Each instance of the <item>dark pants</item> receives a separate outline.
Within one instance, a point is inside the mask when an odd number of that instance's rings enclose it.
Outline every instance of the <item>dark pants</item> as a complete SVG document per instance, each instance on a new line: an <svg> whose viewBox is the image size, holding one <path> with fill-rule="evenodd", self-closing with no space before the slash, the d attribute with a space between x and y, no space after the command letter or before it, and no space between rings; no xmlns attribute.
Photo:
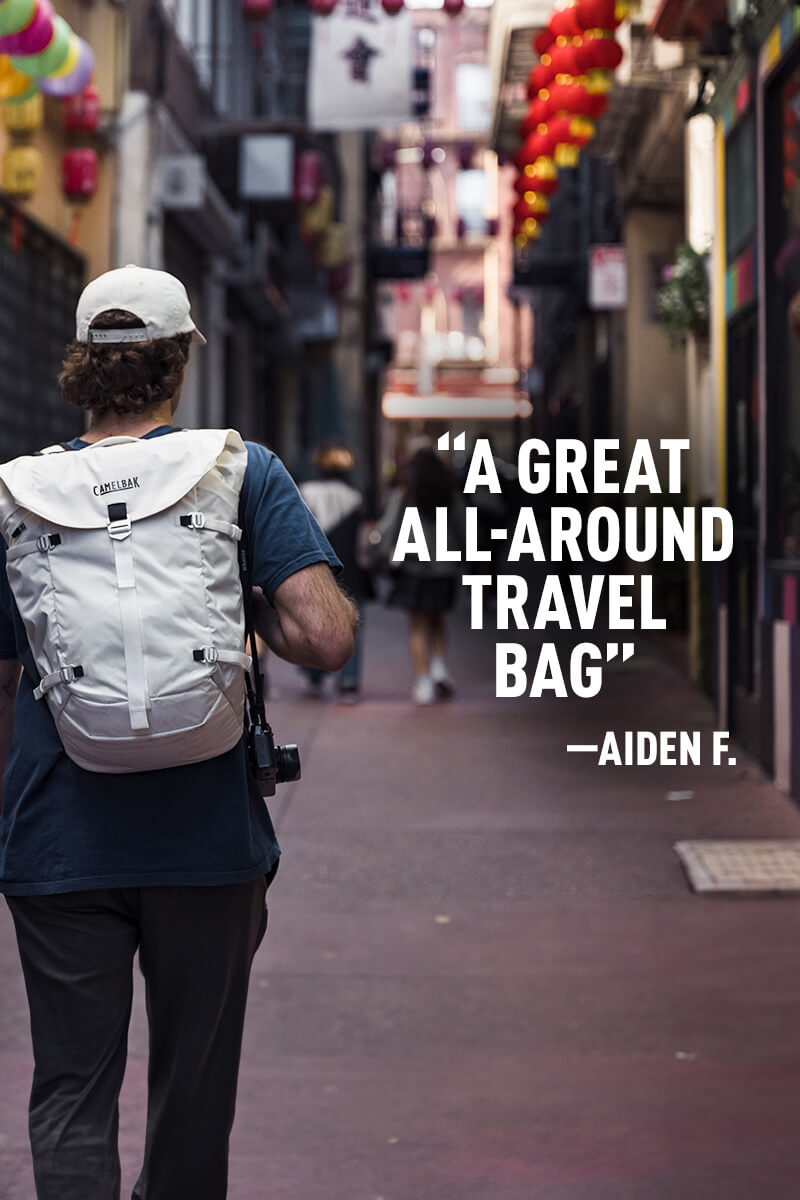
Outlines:
<svg viewBox="0 0 800 1200"><path fill-rule="evenodd" d="M118 1151L118 1098L125 1070L133 985L132 963L137 947L145 983L149 1031L148 1109L144 1163L131 1200L223 1200L227 1193L228 1145L233 1119L247 991L252 960L267 928L264 879L229 886L125 888L7 899L15 924L30 1010L35 1067L28 1119L38 1200L119 1200L120 1170Z"/></svg>

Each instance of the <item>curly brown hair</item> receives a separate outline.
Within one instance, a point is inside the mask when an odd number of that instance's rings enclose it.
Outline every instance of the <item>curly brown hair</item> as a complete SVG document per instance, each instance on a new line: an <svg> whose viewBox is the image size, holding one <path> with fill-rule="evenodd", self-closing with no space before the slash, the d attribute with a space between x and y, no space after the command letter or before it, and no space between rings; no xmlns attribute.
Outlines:
<svg viewBox="0 0 800 1200"><path fill-rule="evenodd" d="M96 344L73 341L68 347L58 382L64 399L80 408L88 410L94 415L139 415L160 407L178 393L189 354L191 334L179 334L172 338L155 339L137 343L113 344ZM144 324L137 316L122 310L109 310L97 316L91 326L96 329L143 328Z"/></svg>

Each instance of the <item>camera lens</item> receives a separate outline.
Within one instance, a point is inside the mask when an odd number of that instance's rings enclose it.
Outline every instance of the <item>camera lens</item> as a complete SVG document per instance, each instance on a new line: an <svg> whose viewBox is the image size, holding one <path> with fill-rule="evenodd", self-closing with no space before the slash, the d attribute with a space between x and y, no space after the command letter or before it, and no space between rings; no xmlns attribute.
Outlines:
<svg viewBox="0 0 800 1200"><path fill-rule="evenodd" d="M277 782L293 782L301 779L301 766L298 746L294 744L275 746L275 755L277 771Z"/></svg>

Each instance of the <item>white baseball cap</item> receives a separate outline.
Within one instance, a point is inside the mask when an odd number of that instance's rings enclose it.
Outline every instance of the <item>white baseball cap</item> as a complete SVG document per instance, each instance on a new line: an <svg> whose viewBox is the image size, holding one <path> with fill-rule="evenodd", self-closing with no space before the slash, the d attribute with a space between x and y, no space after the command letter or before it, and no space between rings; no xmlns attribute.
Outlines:
<svg viewBox="0 0 800 1200"><path fill-rule="evenodd" d="M131 343L174 337L179 334L191 333L193 341L205 344L206 340L196 327L190 313L190 302L184 285L174 276L167 272L130 265L106 272L88 284L81 294L76 311L76 337L79 342L112 344ZM137 317L143 322L144 328L114 329L91 329L92 323L100 314L110 310L123 310Z"/></svg>

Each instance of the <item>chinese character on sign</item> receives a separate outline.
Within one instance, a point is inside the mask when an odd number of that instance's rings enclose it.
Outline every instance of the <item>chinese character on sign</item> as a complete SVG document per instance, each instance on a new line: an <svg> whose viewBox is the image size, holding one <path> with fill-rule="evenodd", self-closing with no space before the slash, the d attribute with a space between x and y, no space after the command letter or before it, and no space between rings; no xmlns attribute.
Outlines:
<svg viewBox="0 0 800 1200"><path fill-rule="evenodd" d="M375 23L377 18L373 11L373 0L346 0L345 15L350 18L363 20Z"/></svg>
<svg viewBox="0 0 800 1200"><path fill-rule="evenodd" d="M352 80L356 82L369 83L369 69L372 58L378 55L379 51L365 41L362 37L358 37L349 50L342 55L350 61Z"/></svg>

